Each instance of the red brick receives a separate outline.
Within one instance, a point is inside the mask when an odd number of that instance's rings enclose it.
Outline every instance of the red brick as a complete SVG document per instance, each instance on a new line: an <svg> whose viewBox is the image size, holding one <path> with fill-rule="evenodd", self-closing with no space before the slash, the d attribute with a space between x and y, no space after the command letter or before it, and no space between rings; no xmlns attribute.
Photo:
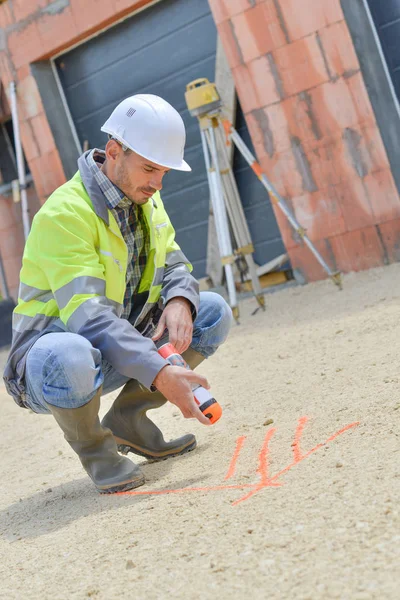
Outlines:
<svg viewBox="0 0 400 600"><path fill-rule="evenodd" d="M113 2L106 0L83 0L70 0L70 5L74 21L75 21L76 27L79 33L83 33L91 29L96 28L103 22L114 16L116 9ZM134 11L134 6L132 6L132 11Z"/></svg>
<svg viewBox="0 0 400 600"><path fill-rule="evenodd" d="M0 196L0 230L2 234L0 237L1 241L2 239L3 232L12 227L18 222L16 206L14 204L11 196Z"/></svg>
<svg viewBox="0 0 400 600"><path fill-rule="evenodd" d="M375 222L374 212L370 202L369 195L364 184L363 180L357 177L353 177L348 180L343 182L336 187L337 196L340 203L347 230L352 231L373 225Z"/></svg>
<svg viewBox="0 0 400 600"><path fill-rule="evenodd" d="M286 151L291 148L291 143L290 134L286 117L281 104L277 103L261 110L264 112L272 137L273 152L278 154ZM261 124L256 114L251 112L246 115L246 119L254 146L259 157L263 156L266 152L264 142L264 133L262 129Z"/></svg>
<svg viewBox="0 0 400 600"><path fill-rule="evenodd" d="M14 225L1 232L2 239L1 246L2 246L1 250L2 258L5 259L20 255L22 249L24 244L23 230L20 223Z"/></svg>
<svg viewBox="0 0 400 600"><path fill-rule="evenodd" d="M232 69L232 73L242 109L245 114L253 110L261 107L260 101L252 78L246 65L239 65Z"/></svg>
<svg viewBox="0 0 400 600"><path fill-rule="evenodd" d="M303 183L303 179L298 171L296 162L293 154L291 150L276 155L271 158L267 156L262 157L260 161L263 170L267 176L275 186L283 198L292 198L297 196L301 196L304 192Z"/></svg>
<svg viewBox="0 0 400 600"><path fill-rule="evenodd" d="M34 181L35 187L38 194L41 199L47 197L58 187L63 184L66 180L61 161L59 157L58 152L55 150L45 155L30 161L30 167Z"/></svg>
<svg viewBox="0 0 400 600"><path fill-rule="evenodd" d="M40 151L40 154L43 155L50 152L56 148L54 138L49 126L48 121L44 113L43 112L30 120L35 139Z"/></svg>
<svg viewBox="0 0 400 600"><path fill-rule="evenodd" d="M344 79L340 79L335 82L328 82L314 89L309 92L312 102L314 115L324 136L329 136L338 137L345 128L358 125L359 119L353 98Z"/></svg>
<svg viewBox="0 0 400 600"><path fill-rule="evenodd" d="M28 162L39 156L40 152L39 147L34 135L30 121L28 120L20 122L21 143L22 141L23 151Z"/></svg>
<svg viewBox="0 0 400 600"><path fill-rule="evenodd" d="M379 230L381 235L382 243L384 244L389 262L400 262L400 219L396 219L385 223L379 224Z"/></svg>
<svg viewBox="0 0 400 600"><path fill-rule="evenodd" d="M292 268L298 270L308 282L316 281L327 278L327 274L307 246L303 244L292 248L288 249L289 256ZM328 240L319 240L314 243L314 245L324 260L332 270L336 270L333 264Z"/></svg>
<svg viewBox="0 0 400 600"><path fill-rule="evenodd" d="M243 58L245 62L250 61L277 48L286 44L286 38L279 21L275 6L272 0L266 0L266 1L232 18L232 21L237 38L242 51Z"/></svg>
<svg viewBox="0 0 400 600"><path fill-rule="evenodd" d="M331 23L338 21L343 20L343 13L341 9L339 0L301 0L301 6L298 0L278 0L289 36L293 41L307 36Z"/></svg>
<svg viewBox="0 0 400 600"><path fill-rule="evenodd" d="M24 80L27 77L31 74L30 64L25 64L17 70L17 80L20 81Z"/></svg>
<svg viewBox="0 0 400 600"><path fill-rule="evenodd" d="M209 0L210 7L212 12L215 23L218 25L229 18L229 13L226 8L224 0Z"/></svg>
<svg viewBox="0 0 400 600"><path fill-rule="evenodd" d="M273 74L272 74L269 61L267 57L263 56L248 63L248 70L253 81L253 85L256 91L259 106L267 106L280 100L280 96L277 89Z"/></svg>
<svg viewBox="0 0 400 600"><path fill-rule="evenodd" d="M232 17L247 10L251 7L251 0L223 0L225 7L229 17Z"/></svg>
<svg viewBox="0 0 400 600"><path fill-rule="evenodd" d="M19 275L22 263L22 258L23 248L20 252L17 257L12 257L4 260L3 264L6 276L9 292L16 301L18 295L19 283Z"/></svg>
<svg viewBox="0 0 400 600"><path fill-rule="evenodd" d="M6 2L0 6L0 29L4 30L14 23L14 18L10 7L10 3Z"/></svg>
<svg viewBox="0 0 400 600"><path fill-rule="evenodd" d="M310 162L320 164L322 160L326 161L326 168L321 173L324 178L328 175L329 166L337 174L337 180L329 183L334 183L341 180L346 181L352 178L363 178L370 173L377 171L388 169L389 165L380 134L375 124L363 123L365 124L346 128L340 132L340 138L332 138L322 146L317 143L314 148L312 143L306 148Z"/></svg>
<svg viewBox="0 0 400 600"><path fill-rule="evenodd" d="M38 26L36 21L32 21L26 25L23 29L13 31L8 34L8 46L15 68L17 69L28 63L33 62L42 56L45 51L42 40L39 34Z"/></svg>
<svg viewBox="0 0 400 600"><path fill-rule="evenodd" d="M345 22L341 21L324 28L319 33L321 42L329 67L331 75L337 77L349 72L359 71L360 67L354 48L352 40Z"/></svg>
<svg viewBox="0 0 400 600"><path fill-rule="evenodd" d="M232 22L228 20L220 24L218 28L218 32L229 64L230 68L233 69L239 65L243 64L243 59L237 38L233 28Z"/></svg>
<svg viewBox="0 0 400 600"><path fill-rule="evenodd" d="M344 176L341 172L339 167L336 162L337 146L342 141L333 140L325 141L323 145L317 142L304 145L304 150L311 168L314 180L318 189L324 189L329 186L334 186L340 183Z"/></svg>
<svg viewBox="0 0 400 600"><path fill-rule="evenodd" d="M334 186L311 193L305 194L296 198L292 198L292 202L297 220L301 226L305 228L308 236L313 241L322 239L331 235L337 235L346 231L346 229L341 207L336 197L336 191Z"/></svg>
<svg viewBox="0 0 400 600"><path fill-rule="evenodd" d="M21 22L29 16L38 11L39 9L47 4L45 0L13 0L12 6L14 15L17 22Z"/></svg>
<svg viewBox="0 0 400 600"><path fill-rule="evenodd" d="M34 117L42 112L43 112L43 106L34 76L30 75L18 83L17 89L19 114L20 119L26 119Z"/></svg>
<svg viewBox="0 0 400 600"><path fill-rule="evenodd" d="M282 80L284 89L289 96L315 87L329 80L329 76L326 69L322 55L315 36L310 36L276 50L273 53L278 70Z"/></svg>
<svg viewBox="0 0 400 600"><path fill-rule="evenodd" d="M353 101L358 120L361 122L366 121L375 121L375 117L370 100L361 72L359 72L346 79L346 83Z"/></svg>
<svg viewBox="0 0 400 600"><path fill-rule="evenodd" d="M4 88L8 88L10 82L14 80L13 74L11 68L11 62L9 58L5 52L1 50L0 55L0 80L4 87Z"/></svg>
<svg viewBox="0 0 400 600"><path fill-rule="evenodd" d="M334 253L338 269L344 272L358 271L380 266L384 264L385 258L384 249L380 241L376 227L368 227L355 231L348 232L339 236L333 237L329 240Z"/></svg>
<svg viewBox="0 0 400 600"><path fill-rule="evenodd" d="M73 16L71 8L68 7L58 14L42 14L37 20L37 25L39 34L42 41L43 53L47 54L56 52L60 48L71 43L78 35L79 31ZM80 22L86 24L84 16ZM81 3L81 6L86 6L88 2ZM92 14L96 15L95 10Z"/></svg>
<svg viewBox="0 0 400 600"><path fill-rule="evenodd" d="M400 202L398 192L394 182L392 174L390 170L386 169L387 170L371 173L364 178L364 183L372 208L374 216L374 222L379 223L400 218Z"/></svg>

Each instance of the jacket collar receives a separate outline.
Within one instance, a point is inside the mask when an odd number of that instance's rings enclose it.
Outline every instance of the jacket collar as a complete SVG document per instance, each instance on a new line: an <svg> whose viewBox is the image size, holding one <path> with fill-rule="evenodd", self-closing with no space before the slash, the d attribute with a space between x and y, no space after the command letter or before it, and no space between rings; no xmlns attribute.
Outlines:
<svg viewBox="0 0 400 600"><path fill-rule="evenodd" d="M109 216L105 197L93 175L87 163L86 158L91 151L90 149L78 159L78 166L80 175L84 186L92 202L96 214L109 226Z"/></svg>

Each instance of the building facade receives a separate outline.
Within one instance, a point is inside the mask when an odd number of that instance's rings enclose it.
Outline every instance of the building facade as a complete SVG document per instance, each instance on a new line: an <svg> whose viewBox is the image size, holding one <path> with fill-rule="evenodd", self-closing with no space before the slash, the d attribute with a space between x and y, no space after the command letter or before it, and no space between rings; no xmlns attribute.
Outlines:
<svg viewBox="0 0 400 600"><path fill-rule="evenodd" d="M182 246L192 260L198 277L205 275L208 219L208 188L197 123L187 112L184 98L185 84L201 76L214 80L218 34L227 58L239 101L235 125L241 134L254 148L261 165L327 262L336 270L349 271L365 269L400 260L400 186L399 155L400 126L398 96L396 27L400 17L400 3L395 0L248 0L4 0L0 5L0 75L2 86L0 117L3 131L10 127L7 93L10 82L16 81L22 143L32 183L29 193L31 217L57 187L75 172L77 156L87 147L104 146L105 138L98 129L121 98L138 92L155 93L167 98L180 112L188 129L187 158L194 171L186 178L174 173L166 183L164 198ZM309 282L326 275L283 216L272 207L262 188L240 157L234 156L234 169L256 250L255 259L260 265L286 250L292 266ZM11 167L5 178L0 154L0 251L12 295L16 295L23 242L20 208L13 203L10 189Z"/></svg>

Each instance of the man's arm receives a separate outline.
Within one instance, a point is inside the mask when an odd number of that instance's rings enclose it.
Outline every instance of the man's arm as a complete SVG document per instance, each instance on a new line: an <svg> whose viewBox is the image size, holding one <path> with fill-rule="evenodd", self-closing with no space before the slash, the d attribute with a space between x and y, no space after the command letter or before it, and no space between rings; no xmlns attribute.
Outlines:
<svg viewBox="0 0 400 600"><path fill-rule="evenodd" d="M157 328L152 338L155 342L161 337L166 327L169 332L169 341L176 347L177 351L181 353L187 349L191 343L193 331L193 323L197 315L199 304L199 286L197 280L191 275L192 267L188 260L176 242L174 230L168 218L168 233L166 261L161 293L161 302L164 309Z"/></svg>

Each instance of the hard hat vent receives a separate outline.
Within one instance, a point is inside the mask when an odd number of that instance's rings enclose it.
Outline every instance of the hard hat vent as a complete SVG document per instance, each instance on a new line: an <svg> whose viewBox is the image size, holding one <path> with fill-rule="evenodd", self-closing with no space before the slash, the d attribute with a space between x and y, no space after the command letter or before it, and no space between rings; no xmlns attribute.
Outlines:
<svg viewBox="0 0 400 600"><path fill-rule="evenodd" d="M126 116L130 118L131 117L135 114L136 110L137 109L131 108L130 107L126 114Z"/></svg>

